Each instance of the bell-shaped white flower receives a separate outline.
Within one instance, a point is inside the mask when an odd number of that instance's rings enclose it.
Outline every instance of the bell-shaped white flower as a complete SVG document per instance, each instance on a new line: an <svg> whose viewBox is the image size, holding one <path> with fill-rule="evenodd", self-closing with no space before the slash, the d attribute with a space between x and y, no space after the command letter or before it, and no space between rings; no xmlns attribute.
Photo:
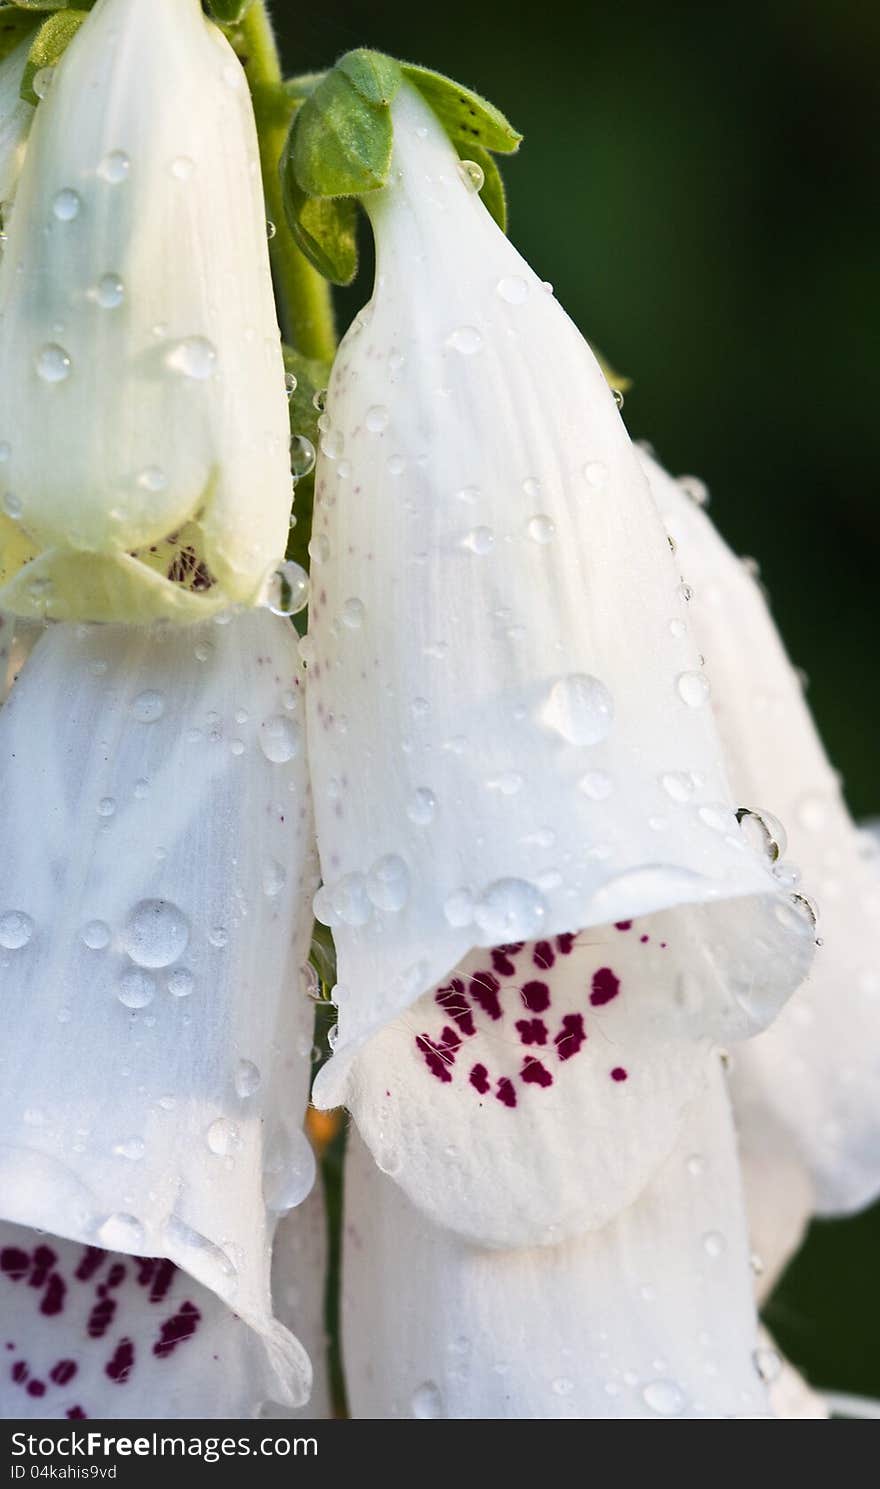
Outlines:
<svg viewBox="0 0 880 1489"><path fill-rule="evenodd" d="M818 901L821 944L810 977L771 1029L736 1053L734 1080L746 1161L757 1175L765 1164L769 1145L777 1156L775 1181L767 1181L767 1252L778 1252L769 1234L786 1212L782 1226L796 1244L798 1215L847 1213L860 1209L880 1194L880 1061L876 1037L880 957L880 863L869 839L850 819L838 778L825 754L803 694L803 684L790 663L752 571L730 551L705 514L647 454L642 458L691 591L695 632L714 677L716 711L738 800L756 810L750 825L758 835L769 838L782 859L779 872L794 883L798 870Z"/></svg>
<svg viewBox="0 0 880 1489"><path fill-rule="evenodd" d="M637 1193L671 1145L697 1083L707 1041L753 1033L772 1017L809 964L813 930L740 831L709 702L711 689L687 621L687 597L645 479L603 376L583 338L486 212L433 113L405 82L393 102L394 150L389 186L364 198L377 238L377 276L372 300L344 341L331 379L316 486L308 700L318 835L324 881L315 909L334 929L339 965L337 1052L315 1086L318 1103L349 1102L375 1154L434 1217L496 1245L521 1245L602 1224ZM473 978L496 978L494 946L507 988L482 995ZM464 987L471 1030L454 1018L458 983ZM532 1005L525 983L547 984Z"/></svg>
<svg viewBox="0 0 880 1489"><path fill-rule="evenodd" d="M539 1418L722 1418L772 1415L759 1348L735 1144L718 1058L671 1154L639 1199L606 1228L555 1247L501 1253L471 1246L446 1230L431 1224L381 1172L355 1134L347 1162L343 1305L343 1344L349 1402L355 1418L421 1417L530 1419Z"/></svg>
<svg viewBox="0 0 880 1489"><path fill-rule="evenodd" d="M309 1364L295 1340L272 1319L268 1256L276 1217L305 1198L314 1176L314 1157L302 1130L310 1072L312 1006L301 993L299 969L307 954L315 878L310 797L303 750L300 665L290 624L264 610L196 627L50 626L32 653L0 715L0 782L4 849L0 866L0 991L5 1032L0 1058L0 1216L83 1245L172 1261L230 1306L263 1339L276 1378L276 1399L304 1399Z"/></svg>
<svg viewBox="0 0 880 1489"><path fill-rule="evenodd" d="M256 132L244 72L221 32L206 19L197 0L99 0L65 52L35 117L0 272L0 601L4 609L47 618L138 621L157 615L196 618L258 596L268 574L284 554L290 506L289 433L282 358L271 284Z"/></svg>
<svg viewBox="0 0 880 1489"><path fill-rule="evenodd" d="M0 1382L0 1415L5 1418L74 1419L246 1418L256 1416L327 1415L326 1371L321 1369L321 1330L315 1325L324 1299L323 1202L319 1186L306 1201L278 1224L272 1273L276 1315L304 1341L318 1366L311 1402L305 1410L275 1407L270 1400L277 1385L257 1336L218 1296L164 1258L132 1257L2 1223L0 1227L0 1294L8 1367Z"/></svg>
<svg viewBox="0 0 880 1489"><path fill-rule="evenodd" d="M29 131L34 112L33 107L20 98L20 88L32 38L26 38L0 62L0 207L4 220L14 193L23 161Z"/></svg>

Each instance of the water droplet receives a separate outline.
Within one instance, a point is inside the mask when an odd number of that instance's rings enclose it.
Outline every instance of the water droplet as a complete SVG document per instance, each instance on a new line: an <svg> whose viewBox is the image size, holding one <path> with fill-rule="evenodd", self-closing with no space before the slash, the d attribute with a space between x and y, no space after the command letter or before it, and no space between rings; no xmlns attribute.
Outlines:
<svg viewBox="0 0 880 1489"><path fill-rule="evenodd" d="M117 990L118 1000L127 1008L138 1009L148 1006L156 995L156 982L151 974L138 968L129 968L120 978Z"/></svg>
<svg viewBox="0 0 880 1489"><path fill-rule="evenodd" d="M83 927L81 938L85 946L92 950L103 950L108 946L111 939L110 927L104 922L100 920L91 920Z"/></svg>
<svg viewBox="0 0 880 1489"><path fill-rule="evenodd" d="M301 435L295 435L291 441L290 450L291 473L298 482L308 476L314 468L316 463L316 454L315 447L309 439Z"/></svg>
<svg viewBox="0 0 880 1489"><path fill-rule="evenodd" d="M208 934L208 938L209 944L218 949L221 949L227 945L229 937L226 928L220 925L213 926Z"/></svg>
<svg viewBox="0 0 880 1489"><path fill-rule="evenodd" d="M695 788L692 776L685 772L667 772L660 779L660 784L669 796L675 801L681 803L688 801L693 795Z"/></svg>
<svg viewBox="0 0 880 1489"><path fill-rule="evenodd" d="M679 478L678 483L681 490L699 507L706 507L709 503L709 494L708 489L704 482L696 476L684 475Z"/></svg>
<svg viewBox="0 0 880 1489"><path fill-rule="evenodd" d="M473 355L481 349L483 342L480 332L474 326L462 326L452 332L447 341L448 346L462 355Z"/></svg>
<svg viewBox="0 0 880 1489"><path fill-rule="evenodd" d="M705 1171L706 1165L705 1158L700 1154L690 1154L686 1161L686 1168L689 1175L694 1178L701 1177Z"/></svg>
<svg viewBox="0 0 880 1489"><path fill-rule="evenodd" d="M272 763L286 763L297 756L301 747L301 730L299 725L292 720L281 715L275 715L265 720L260 726L259 735L260 746L266 759Z"/></svg>
<svg viewBox="0 0 880 1489"><path fill-rule="evenodd" d="M309 600L309 577L305 570L295 561L287 560L274 573L269 583L266 600L267 608L275 615L289 617L297 614L305 608Z"/></svg>
<svg viewBox="0 0 880 1489"><path fill-rule="evenodd" d="M510 797L518 793L524 785L524 777L516 771L503 772L487 781L487 788L498 792L504 796Z"/></svg>
<svg viewBox="0 0 880 1489"><path fill-rule="evenodd" d="M176 1263L197 1280L223 1297L230 1297L236 1289L238 1281L237 1269L231 1259L222 1249L207 1238L187 1225L176 1216L171 1216L166 1224L164 1230L168 1253Z"/></svg>
<svg viewBox="0 0 880 1489"><path fill-rule="evenodd" d="M256 1093L262 1082L261 1072L255 1063L247 1059L243 1059L238 1062L234 1077L234 1085L236 1093L241 1099L246 1099Z"/></svg>
<svg viewBox="0 0 880 1489"><path fill-rule="evenodd" d="M319 564L326 563L330 555L330 547L329 540L325 534L319 534L312 537L308 546L309 555L315 563Z"/></svg>
<svg viewBox="0 0 880 1489"><path fill-rule="evenodd" d="M98 168L98 173L104 180L111 184L120 184L127 179L130 169L130 161L128 155L123 150L115 150L105 155Z"/></svg>
<svg viewBox="0 0 880 1489"><path fill-rule="evenodd" d="M569 743L580 746L594 745L606 738L611 728L614 711L612 696L606 686L598 679L588 674L571 674L554 683L542 713L543 722L555 730Z"/></svg>
<svg viewBox="0 0 880 1489"><path fill-rule="evenodd" d="M488 887L473 906L473 917L480 931L487 939L485 944L492 945L521 940L526 941L535 939L544 921L546 906L542 895L532 884L522 879L509 878L499 880Z"/></svg>
<svg viewBox="0 0 880 1489"><path fill-rule="evenodd" d="M416 789L407 807L407 816L415 825L426 826L433 820L436 808L436 799L434 794L430 789L422 787Z"/></svg>
<svg viewBox="0 0 880 1489"><path fill-rule="evenodd" d="M372 865L366 880L366 891L370 900L377 908L392 912L399 912L405 904L409 894L410 876L409 870L404 860L397 855L390 854L381 858Z"/></svg>
<svg viewBox="0 0 880 1489"><path fill-rule="evenodd" d="M195 168L193 160L187 156L178 156L172 162L170 168L171 173L174 178L181 181L186 181L191 177Z"/></svg>
<svg viewBox="0 0 880 1489"><path fill-rule="evenodd" d="M771 863L775 863L784 855L787 845L787 835L781 822L772 813L744 808L739 808L736 813L736 818L746 839L757 852L766 856Z"/></svg>
<svg viewBox="0 0 880 1489"><path fill-rule="evenodd" d="M474 919L474 903L472 894L467 889L460 889L452 893L445 899L443 907L445 917L450 925L456 928L460 928L471 924Z"/></svg>
<svg viewBox="0 0 880 1489"><path fill-rule="evenodd" d="M136 1161L143 1157L146 1147L144 1140L137 1137L132 1137L114 1145L112 1151L114 1155L123 1157L131 1161Z"/></svg>
<svg viewBox="0 0 880 1489"><path fill-rule="evenodd" d="M104 309L113 309L122 304L125 293L124 285L122 279L116 274L109 273L102 276L98 283L95 293L95 297L99 306Z"/></svg>
<svg viewBox="0 0 880 1489"><path fill-rule="evenodd" d="M176 905L164 899L148 899L138 903L133 909L123 933L122 944L134 963L140 967L161 968L169 965L181 955L188 944L190 930L188 921Z"/></svg>
<svg viewBox="0 0 880 1489"><path fill-rule="evenodd" d="M242 1140L237 1126L229 1119L225 1117L221 1117L213 1121L207 1130L206 1139L208 1147L212 1153L218 1156L229 1156L242 1148Z"/></svg>
<svg viewBox="0 0 880 1489"><path fill-rule="evenodd" d="M65 349L57 344L51 343L42 347L36 358L36 369L39 377L46 383L53 384L65 381L71 373L71 358Z"/></svg>
<svg viewBox="0 0 880 1489"><path fill-rule="evenodd" d="M97 1228L95 1238L100 1246L108 1251L138 1252L145 1242L144 1227L136 1217L125 1213L112 1213Z"/></svg>
<svg viewBox="0 0 880 1489"><path fill-rule="evenodd" d="M21 500L12 492L8 492L4 495L2 504L5 512L12 520L18 520L21 516L23 509Z"/></svg>
<svg viewBox="0 0 880 1489"><path fill-rule="evenodd" d="M692 671L680 673L675 684L681 700L691 707L701 707L709 700L711 690L709 681L704 673Z"/></svg>
<svg viewBox="0 0 880 1489"><path fill-rule="evenodd" d="M582 776L579 782L580 791L592 799L598 801L605 800L613 793L614 783L610 775L603 771L593 771Z"/></svg>
<svg viewBox="0 0 880 1489"><path fill-rule="evenodd" d="M156 722L165 712L165 699L163 694L156 690L144 690L133 699L131 706L131 712L139 722L148 723Z"/></svg>
<svg viewBox="0 0 880 1489"><path fill-rule="evenodd" d="M276 224L271 219L267 219L266 226L267 240L271 241L275 238L277 231Z"/></svg>
<svg viewBox="0 0 880 1489"><path fill-rule="evenodd" d="M499 280L496 287L499 297L508 304L519 305L525 302L529 293L529 287L525 279L519 276L507 276Z"/></svg>
<svg viewBox="0 0 880 1489"><path fill-rule="evenodd" d="M484 556L489 553L494 545L495 539L494 534L490 528L481 525L471 530L462 541L462 545L479 556Z"/></svg>
<svg viewBox="0 0 880 1489"><path fill-rule="evenodd" d="M143 489L152 493L160 492L167 487L167 478L163 470L157 466L149 466L141 470L137 478L137 484Z"/></svg>
<svg viewBox="0 0 880 1489"><path fill-rule="evenodd" d="M381 404L368 409L364 420L366 429L371 433L377 434L381 433L387 428L389 421L389 410Z"/></svg>
<svg viewBox="0 0 880 1489"><path fill-rule="evenodd" d="M458 162L458 172L467 189L474 194L482 190L485 179L484 170L476 161L464 159Z"/></svg>
<svg viewBox="0 0 880 1489"><path fill-rule="evenodd" d="M206 380L214 375L217 363L217 352L213 344L206 338L199 336L192 336L179 341L167 355L166 362L171 369L183 377L198 381Z"/></svg>
<svg viewBox="0 0 880 1489"><path fill-rule="evenodd" d="M606 465L600 461L590 461L584 467L584 476L588 484L597 489L603 486L607 480L608 472Z"/></svg>
<svg viewBox="0 0 880 1489"><path fill-rule="evenodd" d="M167 987L170 994L178 999L190 996L194 992L195 982L193 974L186 968L176 968L169 975L167 981Z"/></svg>
<svg viewBox="0 0 880 1489"><path fill-rule="evenodd" d="M316 1161L311 1145L303 1132L297 1129L291 1132L279 1127L268 1144L264 1155L263 1176L263 1193L267 1208L274 1213L284 1213L300 1204L310 1193L316 1177Z"/></svg>
<svg viewBox="0 0 880 1489"><path fill-rule="evenodd" d="M4 913L0 918L0 947L9 950L21 949L29 943L32 938L34 929L34 923L30 916L21 911L13 910Z"/></svg>
<svg viewBox="0 0 880 1489"><path fill-rule="evenodd" d="M667 1417L678 1416L684 1411L686 1403L684 1394L675 1381L659 1379L646 1384L642 1392L643 1400L650 1410L661 1416Z"/></svg>
<svg viewBox="0 0 880 1489"><path fill-rule="evenodd" d="M726 1238L718 1231L711 1231L704 1234L702 1241L703 1248L706 1254L712 1259L716 1259L722 1256L727 1248Z"/></svg>
<svg viewBox="0 0 880 1489"><path fill-rule="evenodd" d="M541 545L546 545L552 540L556 531L555 524L548 515L539 514L532 517L527 524L528 535L533 541Z"/></svg>
<svg viewBox="0 0 880 1489"><path fill-rule="evenodd" d="M329 429L322 432L320 442L321 451L329 460L338 460L342 455L344 448L344 436L340 430Z"/></svg>
<svg viewBox="0 0 880 1489"><path fill-rule="evenodd" d="M432 1381L426 1381L415 1390L411 1399L411 1408L413 1419L442 1419L444 1415L444 1405L441 1393L437 1385Z"/></svg>
<svg viewBox="0 0 880 1489"><path fill-rule="evenodd" d="M104 797L99 800L97 809L98 813L101 817L108 818L113 816L116 810L116 803L114 798L110 797Z"/></svg>
<svg viewBox="0 0 880 1489"><path fill-rule="evenodd" d="M554 1393L559 1396L569 1396L575 1389L575 1384L570 1378L564 1377L558 1377L551 1382L551 1388Z"/></svg>
<svg viewBox="0 0 880 1489"><path fill-rule="evenodd" d="M55 195L52 205L53 216L60 221L65 222L74 220L78 216L81 206L81 199L76 191L69 188L64 188Z"/></svg>
<svg viewBox="0 0 880 1489"><path fill-rule="evenodd" d="M618 410L622 410L624 403L624 395L622 390L618 388L612 388L612 395Z"/></svg>
<svg viewBox="0 0 880 1489"><path fill-rule="evenodd" d="M362 601L356 597L346 600L341 609L341 618L344 625L350 629L360 629L363 623L364 615L364 606Z"/></svg>

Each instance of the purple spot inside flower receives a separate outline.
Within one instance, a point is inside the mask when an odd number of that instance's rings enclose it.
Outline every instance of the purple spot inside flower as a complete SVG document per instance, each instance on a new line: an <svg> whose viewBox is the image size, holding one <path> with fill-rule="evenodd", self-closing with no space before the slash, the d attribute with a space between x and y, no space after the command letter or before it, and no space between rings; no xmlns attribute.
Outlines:
<svg viewBox="0 0 880 1489"><path fill-rule="evenodd" d="M554 1040L560 1060L564 1061L578 1053L587 1037L584 1028L583 1016L579 1013L564 1015L561 1027Z"/></svg>
<svg viewBox="0 0 880 1489"><path fill-rule="evenodd" d="M485 1094L489 1091L490 1085L487 1069L483 1064L479 1063L474 1065L470 1073L470 1082L480 1094Z"/></svg>
<svg viewBox="0 0 880 1489"><path fill-rule="evenodd" d="M544 1089L553 1083L553 1076L536 1057L527 1057L520 1072L522 1080L526 1083L537 1084Z"/></svg>
<svg viewBox="0 0 880 1489"><path fill-rule="evenodd" d="M493 969L502 976L511 977L515 972L515 966L512 959L522 950L525 943L509 943L493 948L490 953Z"/></svg>
<svg viewBox="0 0 880 1489"><path fill-rule="evenodd" d="M62 1277L56 1272L52 1272L48 1279L45 1293L40 1305L40 1311L46 1316L55 1316L63 1311L66 1289L66 1285Z"/></svg>
<svg viewBox="0 0 880 1489"><path fill-rule="evenodd" d="M539 1017L527 1020L520 1020L516 1022L516 1027L524 1044L529 1045L535 1044L545 1046L547 1039L547 1027Z"/></svg>
<svg viewBox="0 0 880 1489"><path fill-rule="evenodd" d="M55 1364L50 1372L50 1377L53 1382L60 1386L66 1385L77 1374L78 1366L75 1361L68 1359L62 1359Z"/></svg>
<svg viewBox="0 0 880 1489"><path fill-rule="evenodd" d="M87 1332L90 1338L100 1338L105 1334L113 1319L116 1309L116 1303L112 1298L103 1297L91 1310L87 1324Z"/></svg>
<svg viewBox="0 0 880 1489"><path fill-rule="evenodd" d="M56 1253L49 1247L41 1245L35 1248L33 1255L33 1269L29 1282L30 1287L39 1288L44 1285L49 1274L57 1259Z"/></svg>
<svg viewBox="0 0 880 1489"><path fill-rule="evenodd" d="M153 1345L153 1353L160 1358L164 1358L171 1354L177 1346L195 1333L201 1318L200 1311L192 1302L186 1301L182 1305L178 1313L161 1325L160 1339Z"/></svg>
<svg viewBox="0 0 880 1489"><path fill-rule="evenodd" d="M103 1249L89 1246L85 1251L75 1271L76 1280L88 1281L101 1266L107 1254Z"/></svg>
<svg viewBox="0 0 880 1489"><path fill-rule="evenodd" d="M556 937L556 946L559 953L566 956L571 954L574 948L576 937L574 933L564 933Z"/></svg>
<svg viewBox="0 0 880 1489"><path fill-rule="evenodd" d="M124 1337L117 1346L112 1357L105 1367L105 1373L115 1384L122 1384L127 1380L134 1363L134 1347L132 1341Z"/></svg>
<svg viewBox="0 0 880 1489"><path fill-rule="evenodd" d="M628 1071L624 1068L619 1066L613 1068L610 1073L611 1079L616 1082L622 1082L628 1080Z"/></svg>
<svg viewBox="0 0 880 1489"><path fill-rule="evenodd" d="M516 1106L516 1094L512 1082L506 1077L501 1077L498 1082L498 1086L496 1094L497 1099L503 1103L506 1107L513 1108Z"/></svg>
<svg viewBox="0 0 880 1489"><path fill-rule="evenodd" d="M555 962L555 953L551 945L548 941L540 941L536 943L533 954L533 962L540 970L547 970L553 966Z"/></svg>
<svg viewBox="0 0 880 1489"><path fill-rule="evenodd" d="M416 1037L416 1045L424 1057L429 1069L434 1076L444 1082L451 1082L452 1078L450 1067L454 1060L456 1051L460 1045L460 1037L451 1029L445 1026L438 1043L425 1034Z"/></svg>
<svg viewBox="0 0 880 1489"><path fill-rule="evenodd" d="M12 1280L17 1282L27 1275L30 1268L30 1258L27 1252L17 1247L4 1247L0 1253L0 1270Z"/></svg>
<svg viewBox="0 0 880 1489"><path fill-rule="evenodd" d="M593 975L590 1001L593 1006L602 1006L614 999L619 994L620 982L612 970L607 967L599 968Z"/></svg>
<svg viewBox="0 0 880 1489"><path fill-rule="evenodd" d="M46 1387L44 1382L35 1378L29 1382L26 1389L29 1395L36 1398L41 1397L45 1394Z"/></svg>
<svg viewBox="0 0 880 1489"><path fill-rule="evenodd" d="M470 982L468 991L471 997L479 1006L487 1016L494 1020L498 1020L503 1016L498 995L500 989L500 985L496 977L489 971L476 973Z"/></svg>
<svg viewBox="0 0 880 1489"><path fill-rule="evenodd" d="M521 993L523 1004L533 1013L542 1013L550 1006L550 990L546 983L538 981L530 981L523 986Z"/></svg>
<svg viewBox="0 0 880 1489"><path fill-rule="evenodd" d="M623 921L615 923L615 928L619 931L624 932L630 930L633 924L632 920L623 920Z"/></svg>
<svg viewBox="0 0 880 1489"><path fill-rule="evenodd" d="M29 1372L28 1366L25 1361L19 1360L14 1363L11 1369L11 1377L13 1381L19 1384L23 1383L27 1379Z"/></svg>
<svg viewBox="0 0 880 1489"><path fill-rule="evenodd" d="M81 1406L75 1405L65 1412L66 1419L74 1420L87 1419L87 1415Z"/></svg>
<svg viewBox="0 0 880 1489"><path fill-rule="evenodd" d="M471 1007L466 998L463 981L456 978L450 985L439 989L435 995L435 1000L445 1013L467 1037L476 1033Z"/></svg>
<svg viewBox="0 0 880 1489"><path fill-rule="evenodd" d="M164 1299L171 1285L177 1270L175 1264L166 1258L158 1259L156 1271L152 1281L150 1292L150 1302L155 1303Z"/></svg>

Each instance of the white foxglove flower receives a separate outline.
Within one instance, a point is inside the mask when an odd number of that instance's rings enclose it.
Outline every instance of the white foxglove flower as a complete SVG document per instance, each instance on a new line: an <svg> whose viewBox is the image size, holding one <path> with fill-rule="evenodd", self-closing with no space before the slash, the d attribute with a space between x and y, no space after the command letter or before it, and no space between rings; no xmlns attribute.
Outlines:
<svg viewBox="0 0 880 1489"><path fill-rule="evenodd" d="M880 1194L880 1062L876 1037L880 957L880 865L864 834L851 822L838 778L827 759L803 695L802 683L789 661L750 567L732 554L702 510L646 455L643 461L692 594L695 632L715 679L714 702L738 800L759 812L751 824L759 835L774 838L781 857L791 855L778 871L794 881L798 869L818 901L821 944L811 975L772 1028L736 1053L734 1079L746 1163L757 1175L765 1165L769 1145L775 1155L775 1181L767 1176L758 1247L782 1261L786 1250L772 1232L788 1233L791 1250L810 1211L825 1215L857 1211ZM762 808L784 823L783 839L773 818L762 823Z"/></svg>
<svg viewBox="0 0 880 1489"><path fill-rule="evenodd" d="M473 1246L425 1219L395 1184L382 1175L356 1136L348 1156L343 1295L343 1342L349 1403L354 1417L543 1418L708 1418L772 1416L759 1349L735 1144L717 1057L673 1151L638 1200L605 1229L554 1247L504 1253Z"/></svg>
<svg viewBox="0 0 880 1489"><path fill-rule="evenodd" d="M0 273L0 604L19 613L51 618L137 621L159 615L194 619L256 597L285 549L290 505L289 432L281 348L272 292L256 133L244 71L220 31L207 21L197 0L99 0L65 52L34 122Z"/></svg>
<svg viewBox="0 0 880 1489"><path fill-rule="evenodd" d="M637 1194L671 1146L700 1080L708 1042L750 1034L770 1020L806 970L813 931L740 832L676 563L610 391L585 341L483 208L434 114L406 82L393 101L394 153L388 186L363 198L375 229L378 268L373 298L341 346L330 387L316 488L308 696L317 820L324 884L315 908L334 929L340 974L338 1051L315 1087L318 1103L349 1102L373 1152L425 1210L463 1233L504 1247L558 1238L604 1222ZM500 994L471 986L483 973L509 982ZM523 984L544 983L533 1006Z"/></svg>
<svg viewBox="0 0 880 1489"><path fill-rule="evenodd" d="M28 135L34 111L31 105L21 99L20 88L32 38L28 37L9 53L0 63L0 209L8 209L14 193L24 158Z"/></svg>
<svg viewBox="0 0 880 1489"><path fill-rule="evenodd" d="M273 1407L270 1396L278 1388L257 1335L215 1294L167 1260L115 1253L0 1223L0 1299L8 1367L0 1382L0 1415L4 1418L216 1418L266 1416L328 1415L326 1370L321 1368L322 1329L317 1322L324 1301L323 1202L319 1186L302 1205L281 1220L277 1230L273 1266L273 1296L277 1315L314 1351L317 1381L306 1410Z"/></svg>
<svg viewBox="0 0 880 1489"><path fill-rule="evenodd" d="M83 1245L172 1261L224 1301L264 1341L279 1401L304 1399L309 1364L297 1342L272 1318L268 1256L277 1215L302 1201L314 1178L314 1155L300 1127L308 1097L313 1008L302 995L298 970L307 955L314 877L310 797L302 744L299 661L290 624L264 611L198 627L51 626L33 652L0 715L0 780L4 850L0 864L0 985L5 1033L0 1059L0 1216Z"/></svg>

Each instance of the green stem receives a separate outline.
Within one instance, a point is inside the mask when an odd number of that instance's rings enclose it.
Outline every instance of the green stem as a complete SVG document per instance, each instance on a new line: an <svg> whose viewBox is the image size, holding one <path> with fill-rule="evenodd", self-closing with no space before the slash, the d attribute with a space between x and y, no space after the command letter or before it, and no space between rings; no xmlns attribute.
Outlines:
<svg viewBox="0 0 880 1489"><path fill-rule="evenodd" d="M264 0L255 0L236 29L235 41L251 88L259 140L264 193L269 218L276 228L269 247L282 330L285 340L306 357L332 362L337 345L330 287L324 278L310 265L297 247L286 221L278 166L290 123L291 106L280 93L282 74L278 50Z"/></svg>

